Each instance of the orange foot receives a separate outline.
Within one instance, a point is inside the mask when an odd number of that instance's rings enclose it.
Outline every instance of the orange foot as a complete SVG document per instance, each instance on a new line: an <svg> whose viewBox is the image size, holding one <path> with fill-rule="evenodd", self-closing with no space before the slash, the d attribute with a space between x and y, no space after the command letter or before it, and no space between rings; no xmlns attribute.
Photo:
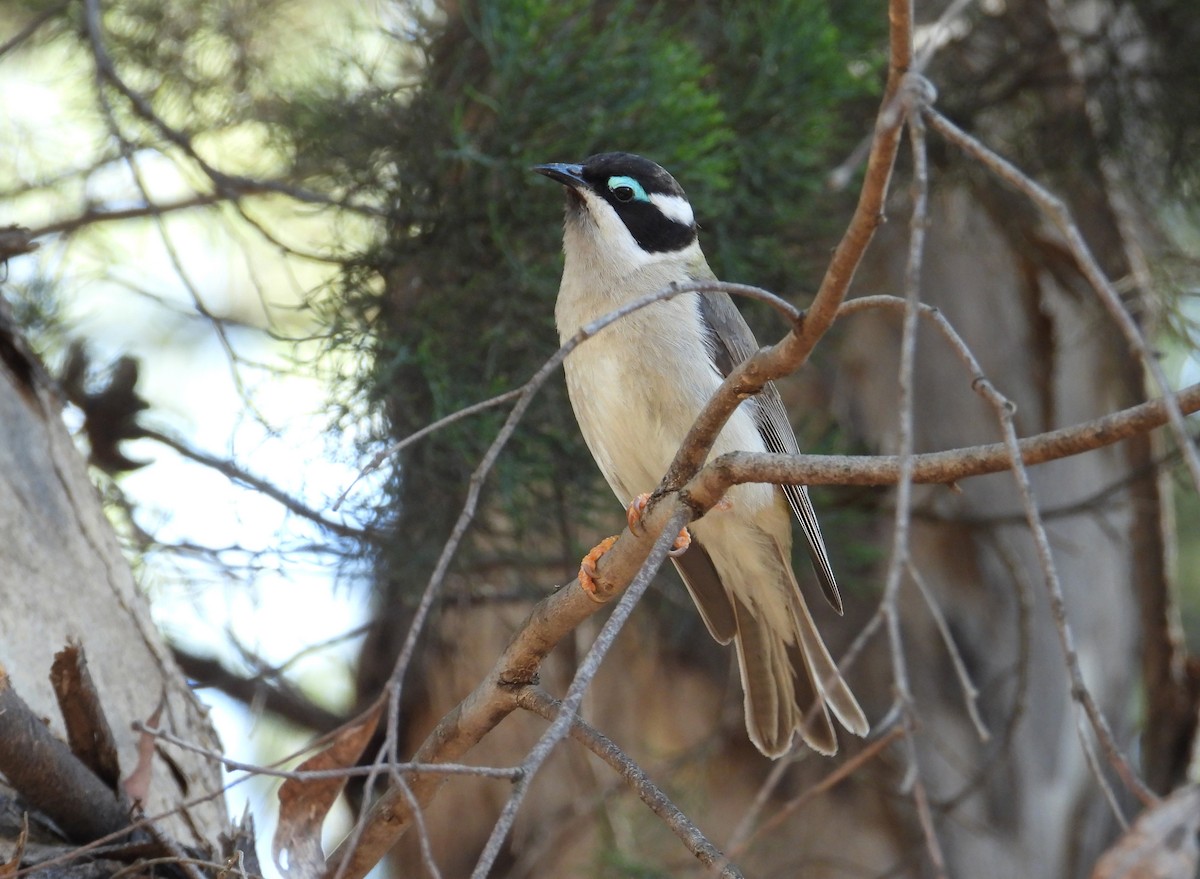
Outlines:
<svg viewBox="0 0 1200 879"><path fill-rule="evenodd" d="M627 521L631 532L635 534L642 534L641 520L650 498L650 493L643 493L636 496L627 509ZM677 557L683 554L691 544L691 538L688 530L685 526L681 531L675 541L673 548L668 554L672 557Z"/></svg>
<svg viewBox="0 0 1200 879"><path fill-rule="evenodd" d="M597 584L595 580L596 570L596 561L617 541L617 536L612 536L604 539L583 557L578 574L580 585L589 598L598 603L604 603L605 599L596 596Z"/></svg>

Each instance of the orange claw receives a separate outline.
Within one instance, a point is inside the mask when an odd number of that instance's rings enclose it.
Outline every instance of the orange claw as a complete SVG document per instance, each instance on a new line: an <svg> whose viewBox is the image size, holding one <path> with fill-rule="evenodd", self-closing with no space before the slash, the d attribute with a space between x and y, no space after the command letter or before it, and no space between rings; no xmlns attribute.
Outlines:
<svg viewBox="0 0 1200 879"><path fill-rule="evenodd" d="M673 547L667 554L673 558L681 556L690 546L692 539L688 530L685 526L680 532L675 541Z"/></svg>
<svg viewBox="0 0 1200 879"><path fill-rule="evenodd" d="M630 503L627 509L627 521L630 531L635 534L640 534L642 530L640 525L641 519L648 504L650 497L650 493L641 493Z"/></svg>
<svg viewBox="0 0 1200 879"><path fill-rule="evenodd" d="M647 493L642 493L635 497L627 509L627 520L630 531L639 536L644 530L640 524L651 495ZM681 531L674 544L673 548L668 554L672 557L677 557L683 554L691 544L691 538L688 530L685 526ZM726 504L722 509L730 507L727 501L722 501L717 505Z"/></svg>
<svg viewBox="0 0 1200 879"><path fill-rule="evenodd" d="M604 539L582 558L578 575L578 579L583 590L592 600L598 603L605 603L605 599L596 596L597 584L595 579L596 571L596 562L617 541L617 536L612 536Z"/></svg>

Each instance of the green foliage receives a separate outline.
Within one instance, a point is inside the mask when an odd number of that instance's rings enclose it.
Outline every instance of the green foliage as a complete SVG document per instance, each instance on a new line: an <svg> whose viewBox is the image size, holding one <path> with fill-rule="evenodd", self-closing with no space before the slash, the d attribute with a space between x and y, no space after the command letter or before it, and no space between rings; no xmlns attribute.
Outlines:
<svg viewBox="0 0 1200 879"><path fill-rule="evenodd" d="M600 5L574 0L493 0L466 4L443 24L419 28L396 46L418 71L410 88L381 81L357 91L332 83L278 104L271 115L297 167L321 184L368 195L387 209L387 235L346 273L335 298L338 346L370 339L369 369L355 378L356 390L388 415L389 433L401 437L468 404L522 383L557 346L552 315L560 268L561 192L527 171L537 162L578 160L600 150L619 149L647 154L676 173L697 206L707 250L722 276L782 288L811 283L796 275L797 254L820 230L822 173L850 148L837 113L847 98L865 92L864 81L851 75L846 42L820 0L787 0L755 5L721 2L683 6L618 0ZM552 510L573 521L594 501L612 506L579 439L558 378L531 411L491 484L495 528L519 542L532 533L570 535L570 521L547 527ZM437 551L457 511L468 477L504 416L499 412L465 421L410 449L403 461L395 492L405 532L403 579L430 562L413 551ZM564 562L577 550L542 538L532 544Z"/></svg>

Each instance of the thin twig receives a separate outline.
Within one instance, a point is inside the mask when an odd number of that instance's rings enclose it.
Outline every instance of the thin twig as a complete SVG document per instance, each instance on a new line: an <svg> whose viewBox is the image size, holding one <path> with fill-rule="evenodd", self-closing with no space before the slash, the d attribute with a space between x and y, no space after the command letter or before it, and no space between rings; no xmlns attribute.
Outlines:
<svg viewBox="0 0 1200 879"><path fill-rule="evenodd" d="M384 210L375 206L334 199L320 193L279 180L257 180L220 171L198 155L189 135L165 122L156 112L148 99L129 86L119 74L104 41L101 9L99 0L85 0L84 7L85 25L97 70L102 80L112 86L129 104L135 113L154 128L158 133L190 159L211 180L218 192L230 199L247 194L278 193L304 203L330 206L375 217L384 215Z"/></svg>
<svg viewBox="0 0 1200 879"><path fill-rule="evenodd" d="M1102 768L1088 729L1085 714L1075 711L1075 728L1087 766L1096 780L1110 809L1122 831L1129 829L1129 823L1118 801L1117 797Z"/></svg>
<svg viewBox="0 0 1200 879"><path fill-rule="evenodd" d="M948 624L934 595L914 561L910 558L907 565L907 572L924 600L949 656L963 694L963 699L969 716L980 740L985 743L990 740L991 735L978 710L979 691L972 679Z"/></svg>
<svg viewBox="0 0 1200 879"><path fill-rule="evenodd" d="M987 381L976 381L976 388L994 408L1003 431L1012 466L1012 472L1035 545L1044 580L1049 596L1051 613L1059 639L1069 677L1071 697L1086 713L1106 757L1131 792L1146 805L1157 802L1157 798L1144 784L1117 744L1106 719L1096 703L1084 680L1072 630L1067 618L1065 598L1049 542L1033 492L1027 469L1021 462L1020 446L1013 420L1014 406Z"/></svg>
<svg viewBox="0 0 1200 879"><path fill-rule="evenodd" d="M29 234L34 238L73 233L82 228L102 223L124 221L134 219L155 218L174 213L218 205L228 200L227 196L216 193L203 193L190 196L166 203L151 202L135 207L104 209L91 204L81 213L32 229Z"/></svg>
<svg viewBox="0 0 1200 879"><path fill-rule="evenodd" d="M1031 633L1033 613L1033 588L1015 552L1003 536L995 536L994 549L1013 580L1017 601L1016 681L1012 707L1008 714L1004 729L994 744L990 754L971 779L966 781L960 789L933 806L943 812L951 811L982 786L990 772L1006 752L1015 738L1017 730L1028 710L1028 698L1031 667Z"/></svg>
<svg viewBox="0 0 1200 879"><path fill-rule="evenodd" d="M303 781L364 776L368 775L372 767L358 766L321 770L285 770L267 766L236 761L215 750L202 747L181 738L164 729L150 727L140 722L133 722L132 727L134 731L146 733L174 746L205 757L213 762L221 764L227 771L241 771L249 774ZM430 773L450 775L461 775L508 779L520 778L521 769L517 767L506 768L447 763L422 763L410 762L392 765L380 764L385 769L392 769L408 773Z"/></svg>
<svg viewBox="0 0 1200 879"><path fill-rule="evenodd" d="M386 460L421 439L460 420L485 410L499 406L518 398L525 391L523 386L464 407L431 423L376 453L335 501L330 509L337 511L350 492L362 479L375 470Z"/></svg>
<svg viewBox="0 0 1200 879"><path fill-rule="evenodd" d="M734 369L705 406L682 443L662 484L666 491L677 490L698 473L727 420L746 398L759 392L768 381L794 371L806 362L813 349L833 324L854 275L883 216L883 211L908 101L903 85L912 57L911 39L912 13L905 0L892 0L888 8L891 25L889 73L878 115L867 170L858 203L846 231L834 251L821 284L809 308L793 324L791 332L776 345L744 361Z"/></svg>
<svg viewBox="0 0 1200 879"><path fill-rule="evenodd" d="M571 721L569 735L615 770L643 801L681 840L698 860L706 866L722 868L718 875L729 879L739 879L742 875L735 866L725 863L725 856L650 778L650 776L608 738L576 715ZM517 697L518 704L549 721L558 717L562 707L561 703L537 686L528 686Z"/></svg>
<svg viewBox="0 0 1200 879"><path fill-rule="evenodd" d="M417 831L419 849L421 853L422 863L429 875L430 879L441 879L441 874L433 854L429 836L421 805L402 775L392 770L391 783L400 790L408 804L413 816L414 825Z"/></svg>
<svg viewBox="0 0 1200 879"><path fill-rule="evenodd" d="M339 537L365 541L375 540L381 535L372 529L355 527L329 519L268 481L251 473L230 460L217 457L193 448L182 441L160 431L149 428L138 428L137 436L155 441L170 448L186 458L220 473L234 483L243 485L275 501L291 512L317 525L324 530Z"/></svg>
<svg viewBox="0 0 1200 879"><path fill-rule="evenodd" d="M619 632L666 558L679 532L689 521L690 511L685 505L679 505L658 536L650 553L581 662L563 700L558 715L531 749L521 766L525 773L517 782L496 823L472 873L472 879L486 879L492 867L534 777L559 741L567 735L587 688Z"/></svg>
<svg viewBox="0 0 1200 879"><path fill-rule="evenodd" d="M583 594L577 583L538 604L486 679L439 723L418 749L415 762L449 760L465 752L515 707L511 687L514 683L525 684L532 679L542 659L560 638L599 608L599 604ZM521 394L504 425L476 469L460 516L421 598L386 690L390 705L386 754L395 753L394 725L401 683L427 614L440 591L448 565L473 518L479 490L504 445L542 384L572 350L617 320L651 304L711 286L707 284L673 285L635 300L581 328L521 387ZM396 790L388 790L373 804L329 858L326 874L331 879L361 879L407 829L411 818L406 800ZM658 510L649 509L643 519L644 531L638 536L627 531L601 559L598 568L596 597L606 601L632 581L671 511L663 504ZM413 787L419 803L433 798L442 781L419 775Z"/></svg>
<svg viewBox="0 0 1200 879"><path fill-rule="evenodd" d="M1098 264L1063 201L1026 175L1019 169L931 108L926 108L923 115L933 129L1033 201L1051 220L1063 236L1080 272L1089 283L1124 336L1132 352L1136 354L1152 377L1166 404L1167 417L1190 475L1195 492L1200 493L1200 453L1191 441L1180 407L1175 403L1170 385L1155 354L1150 348L1136 323L1122 303L1119 295Z"/></svg>
<svg viewBox="0 0 1200 879"><path fill-rule="evenodd" d="M768 835L782 824L786 818L817 797L829 791L878 756L892 744L907 734L901 726L894 726L877 739L871 741L859 751L831 771L822 779L803 791L773 812L770 818L751 832L746 832L735 842L731 839L729 847L729 857L737 857L746 851L758 840Z"/></svg>
<svg viewBox="0 0 1200 879"><path fill-rule="evenodd" d="M928 215L928 180L924 132L919 113L911 112L907 119L913 158L912 206L909 245L904 280L906 306L903 318L898 383L898 453L900 466L892 544L881 603L888 634L894 687L899 708L909 765L908 780L926 847L936 876L945 877L945 860L929 808L915 740L915 705L910 685L901 629L899 589L911 559L909 537L912 513L914 406L914 382L921 275Z"/></svg>
<svg viewBox="0 0 1200 879"><path fill-rule="evenodd" d="M43 10L32 18L26 25L10 38L0 45L0 57L13 50L34 35L44 24L63 13L70 4L69 2L61 2Z"/></svg>
<svg viewBox="0 0 1200 879"><path fill-rule="evenodd" d="M793 765L806 757L808 752L797 749L774 762L767 776L759 787L752 802L729 837L726 847L732 857L736 853L743 851L755 830L755 823L777 788Z"/></svg>

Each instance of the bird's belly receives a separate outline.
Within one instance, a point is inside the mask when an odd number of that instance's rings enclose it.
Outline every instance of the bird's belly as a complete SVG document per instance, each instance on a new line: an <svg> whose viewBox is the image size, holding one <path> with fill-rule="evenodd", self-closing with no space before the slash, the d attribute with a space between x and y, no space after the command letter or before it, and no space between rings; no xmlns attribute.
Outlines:
<svg viewBox="0 0 1200 879"><path fill-rule="evenodd" d="M628 505L636 495L656 489L693 423L722 380L715 370L702 367L685 380L663 365L680 361L664 350L664 345L692 341L696 344L677 346L693 352L704 350L698 337L693 340L657 340L643 344L595 345L596 338L573 351L564 364L569 394L582 434L601 471L622 504ZM749 401L737 409L714 444L711 457L731 451L766 451L756 426ZM737 486L732 493L735 503L757 508L774 503L774 487L767 485Z"/></svg>

